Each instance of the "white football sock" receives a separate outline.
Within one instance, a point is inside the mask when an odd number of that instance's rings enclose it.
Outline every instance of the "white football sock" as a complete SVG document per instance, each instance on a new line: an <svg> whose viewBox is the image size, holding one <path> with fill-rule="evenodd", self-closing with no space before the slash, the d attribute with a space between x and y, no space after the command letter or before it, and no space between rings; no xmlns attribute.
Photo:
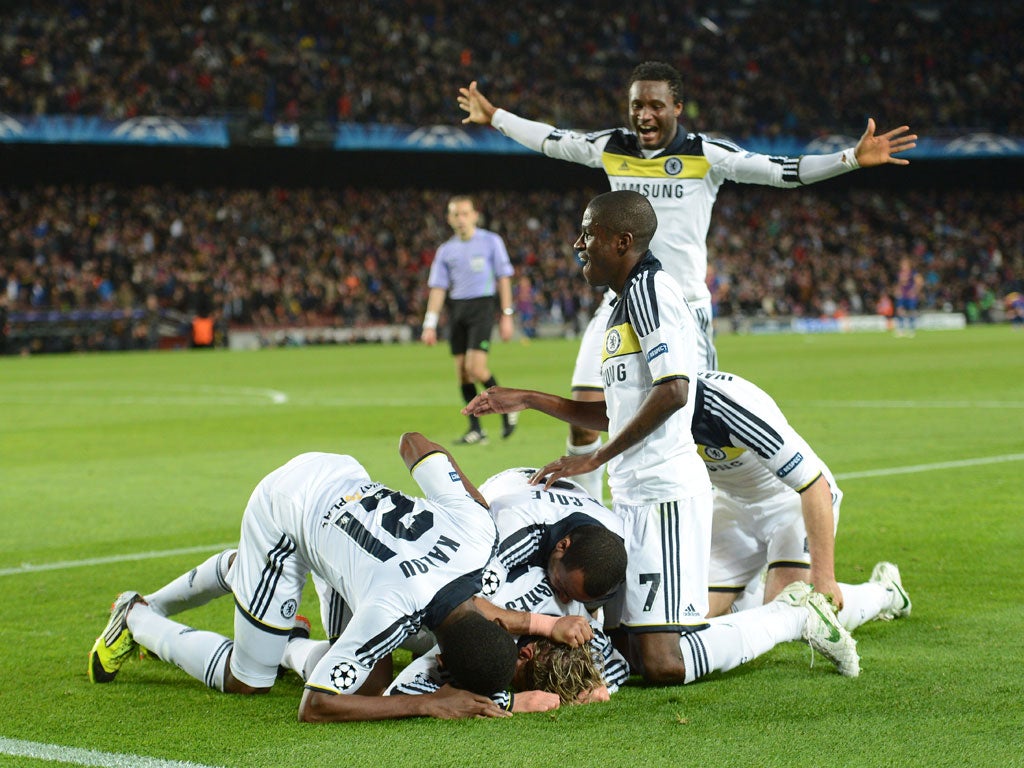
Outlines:
<svg viewBox="0 0 1024 768"><path fill-rule="evenodd" d="M303 638L292 638L288 642L281 662L282 666L296 672L304 681L308 679L309 675L330 648L330 642L326 640L314 640Z"/></svg>
<svg viewBox="0 0 1024 768"><path fill-rule="evenodd" d="M180 576L150 595L145 595L144 599L154 611L165 616L175 615L185 610L203 605L212 600L230 593L229 570L236 549L229 549L211 557L189 572Z"/></svg>
<svg viewBox="0 0 1024 768"><path fill-rule="evenodd" d="M891 593L881 584L874 582L867 582L853 585L843 583L839 585L843 596L844 606L837 616L846 629L851 631L868 621L875 619L879 613L890 605L892 598Z"/></svg>
<svg viewBox="0 0 1024 768"><path fill-rule="evenodd" d="M194 678L219 691L223 691L226 666L233 644L231 640L215 632L197 630L164 617L147 605L139 603L132 607L127 618L127 624L135 640L144 647L151 650L162 660L174 664Z"/></svg>
<svg viewBox="0 0 1024 768"><path fill-rule="evenodd" d="M603 503L604 487L604 475L605 467L603 465L587 473L573 476L569 479L580 484L591 497ZM596 452L602 444L602 440L600 436L596 441L590 444L578 446L567 441L567 455L573 456L590 454Z"/></svg>
<svg viewBox="0 0 1024 768"><path fill-rule="evenodd" d="M806 620L806 610L773 601L771 603L741 612L709 619L710 626L703 630L682 635L680 641L686 673L685 683L692 682L714 671L728 671L761 655L780 643L800 639Z"/></svg>

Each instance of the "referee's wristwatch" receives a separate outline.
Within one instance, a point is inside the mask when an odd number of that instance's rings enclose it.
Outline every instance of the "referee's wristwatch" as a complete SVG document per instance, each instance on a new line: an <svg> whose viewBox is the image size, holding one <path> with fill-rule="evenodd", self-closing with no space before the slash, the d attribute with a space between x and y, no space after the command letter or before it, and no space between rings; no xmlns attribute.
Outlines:
<svg viewBox="0 0 1024 768"><path fill-rule="evenodd" d="M506 307L508 308L503 308L501 311L503 315L508 316L513 316L514 314L514 309L511 307Z"/></svg>

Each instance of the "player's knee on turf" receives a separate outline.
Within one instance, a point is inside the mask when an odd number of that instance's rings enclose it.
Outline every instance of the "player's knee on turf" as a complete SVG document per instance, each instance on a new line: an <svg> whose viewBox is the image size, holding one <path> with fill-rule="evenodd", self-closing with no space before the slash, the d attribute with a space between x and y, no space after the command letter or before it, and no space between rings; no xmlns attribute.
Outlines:
<svg viewBox="0 0 1024 768"><path fill-rule="evenodd" d="M685 683L686 673L679 643L679 634L666 632L638 634L636 641L641 660L642 673L645 680L649 683L662 685L679 684Z"/></svg>
<svg viewBox="0 0 1024 768"><path fill-rule="evenodd" d="M254 687L243 682L234 676L231 671L230 664L231 654L229 654L225 662L226 666L224 684L224 692L238 694L247 695L262 694L270 691L271 687Z"/></svg>

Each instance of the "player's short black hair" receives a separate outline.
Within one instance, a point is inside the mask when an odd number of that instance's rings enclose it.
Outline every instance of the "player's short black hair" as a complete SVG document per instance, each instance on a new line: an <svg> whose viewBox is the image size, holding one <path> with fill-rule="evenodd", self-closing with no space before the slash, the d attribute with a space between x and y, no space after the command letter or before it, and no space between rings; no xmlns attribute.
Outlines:
<svg viewBox="0 0 1024 768"><path fill-rule="evenodd" d="M601 525L584 525L573 529L568 535L570 543L562 558L562 565L569 571L582 569L584 574L583 587L589 597L597 599L604 597L625 579L627 558L623 540L613 532Z"/></svg>
<svg viewBox="0 0 1024 768"><path fill-rule="evenodd" d="M480 695L489 696L497 692L507 690L511 683L518 654L516 642L510 634L496 623L488 620L481 614L472 612L458 619L437 633L445 668L450 675L454 686Z"/></svg>
<svg viewBox="0 0 1024 768"><path fill-rule="evenodd" d="M628 86L632 86L633 83L640 81L666 82L673 98L674 102L682 102L683 83L681 74L672 66L664 62L656 61L646 61L636 66L631 73Z"/></svg>
<svg viewBox="0 0 1024 768"><path fill-rule="evenodd" d="M657 229L657 216L650 202L644 195L632 190L615 190L601 194L592 199L588 205L593 222L610 230L614 233L628 232L632 234L638 250L642 252L646 250Z"/></svg>

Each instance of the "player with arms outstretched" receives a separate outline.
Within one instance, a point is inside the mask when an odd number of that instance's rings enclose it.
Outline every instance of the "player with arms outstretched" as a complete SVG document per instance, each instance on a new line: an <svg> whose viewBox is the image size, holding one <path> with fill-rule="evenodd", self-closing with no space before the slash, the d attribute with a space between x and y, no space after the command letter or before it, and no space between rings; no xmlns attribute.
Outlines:
<svg viewBox="0 0 1024 768"><path fill-rule="evenodd" d="M826 155L772 156L747 151L728 141L686 131L678 124L682 108L683 81L679 72L667 63L651 61L636 66L627 85L629 126L584 134L560 129L546 123L529 120L494 106L478 89L475 81L460 89L458 102L467 115L462 122L490 125L524 146L547 156L604 170L612 190L636 190L650 200L660 224L650 247L666 271L679 283L697 322L701 369L717 369L717 358L712 337L711 297L707 285L707 237L712 211L720 187L726 181L790 188L811 184L860 168L886 164L906 165L908 161L894 156L915 147L916 138L906 125L877 135L874 120L869 118L866 129L856 146ZM585 331L572 379L573 398L584 401L604 399L600 373L600 346L611 309L608 294ZM573 425L570 430L569 453L584 454L599 449L600 432ZM601 499L601 471L577 479L597 498Z"/></svg>

